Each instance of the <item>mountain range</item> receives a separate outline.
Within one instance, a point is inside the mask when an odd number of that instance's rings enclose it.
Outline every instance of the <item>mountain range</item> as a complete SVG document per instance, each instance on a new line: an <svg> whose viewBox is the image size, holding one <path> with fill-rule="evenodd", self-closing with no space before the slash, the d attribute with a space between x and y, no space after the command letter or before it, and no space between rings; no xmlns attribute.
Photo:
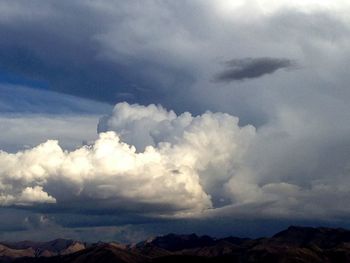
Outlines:
<svg viewBox="0 0 350 263"><path fill-rule="evenodd" d="M276 234L271 237L254 239L237 237L215 238L208 236L199 236L195 234L185 235L169 234L148 239L137 244L127 245L112 242L86 243L72 240L58 239L47 242L34 242L30 241L14 242L0 242L0 262L13 263L23 263L27 262L38 263L50 263L67 262L81 263L85 262L147 263L177 262L182 261L199 262L266 263L340 263L350 263L350 231L342 228L328 228L322 227L316 228L292 226L287 229Z"/></svg>

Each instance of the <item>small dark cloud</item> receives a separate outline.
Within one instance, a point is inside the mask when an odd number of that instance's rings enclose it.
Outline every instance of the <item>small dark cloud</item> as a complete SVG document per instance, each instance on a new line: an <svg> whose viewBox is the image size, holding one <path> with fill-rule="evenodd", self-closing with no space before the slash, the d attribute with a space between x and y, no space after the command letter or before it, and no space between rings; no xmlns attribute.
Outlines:
<svg viewBox="0 0 350 263"><path fill-rule="evenodd" d="M226 82L243 80L247 79L258 78L264 75L273 73L279 69L291 69L295 67L295 62L292 60L284 58L275 58L263 57L261 58L252 58L234 59L226 62L225 64L227 68L222 72L216 75L214 81L219 82Z"/></svg>

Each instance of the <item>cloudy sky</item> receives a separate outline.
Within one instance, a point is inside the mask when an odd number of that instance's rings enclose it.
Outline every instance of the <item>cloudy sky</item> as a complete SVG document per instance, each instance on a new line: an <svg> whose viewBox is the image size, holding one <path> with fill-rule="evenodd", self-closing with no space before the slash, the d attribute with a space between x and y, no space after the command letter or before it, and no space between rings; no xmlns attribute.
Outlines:
<svg viewBox="0 0 350 263"><path fill-rule="evenodd" d="M232 235L251 236L267 235L293 224L349 227L350 211L350 76L348 72L350 57L350 2L343 0L214 0L84 1L2 0L0 4L0 220L0 239L50 239L59 237L89 240L115 240L131 242L153 235L171 232L207 234L218 236Z"/></svg>

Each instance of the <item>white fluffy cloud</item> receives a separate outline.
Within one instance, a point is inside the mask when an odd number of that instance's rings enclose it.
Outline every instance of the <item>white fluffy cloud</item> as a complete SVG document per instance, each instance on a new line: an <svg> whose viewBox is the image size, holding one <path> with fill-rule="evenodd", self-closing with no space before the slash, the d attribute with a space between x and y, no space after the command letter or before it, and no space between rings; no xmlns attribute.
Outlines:
<svg viewBox="0 0 350 263"><path fill-rule="evenodd" d="M200 211L213 207L212 198L219 194L218 186L229 179L240 167L242 158L255 134L255 129L251 126L239 127L237 118L226 114L208 112L196 117L187 112L178 116L173 112L169 112L159 106L151 105L147 107L122 103L116 105L112 115L101 120L99 127L107 132L101 132L98 139L91 145L84 146L72 152L65 151L59 146L57 141L48 141L31 149L13 154L5 152L0 152L0 167L1 201L2 205L16 204L43 203L86 200L106 200L108 208L135 204L146 204L164 207L166 212L175 213Z"/></svg>
<svg viewBox="0 0 350 263"><path fill-rule="evenodd" d="M238 126L238 119L228 114L207 112L201 115L193 116L188 112L178 115L174 112L155 105L143 106L135 104L119 103L115 107L111 115L101 118L98 127L99 137L92 143L72 151L62 149L57 140L50 140L33 148L15 153L0 152L0 205L5 206L31 206L42 205L55 206L71 211L79 207L78 211L117 211L124 210L146 216L216 216L227 213L233 217L333 218L350 215L350 209L346 202L350 196L346 187L349 183L348 159L344 158L343 153L334 152L332 158L328 157L326 163L323 155L338 142L329 140L330 129L319 129L315 139L315 129L311 127L302 129L298 126L308 127L302 119L293 115L281 114L281 118L257 130L249 125L242 127ZM346 126L338 130L338 138L345 138L349 131ZM345 142L343 152L348 148Z"/></svg>
<svg viewBox="0 0 350 263"><path fill-rule="evenodd" d="M122 209L147 216L176 216L215 215L226 212L233 217L247 216L277 218L334 218L350 214L350 208L345 202L350 196L346 187L349 183L349 162L342 153L347 151L348 144L343 140L343 146L330 157L323 156L339 142L331 140L332 127L317 130L317 137L315 137L317 119L313 125L294 114L281 113L281 117L257 130L249 125L240 128L237 118L225 113L216 113L208 112L194 117L188 112L178 115L174 112L155 105L143 106L135 104L120 103L115 106L111 115L101 118L98 127L99 137L92 143L72 151L62 149L58 141L50 140L33 148L15 153L0 152L0 205L5 206L17 205L24 206L43 204L57 206L67 210L79 207L79 211L118 211ZM349 129L344 125L335 139L346 138Z"/></svg>
<svg viewBox="0 0 350 263"><path fill-rule="evenodd" d="M27 187L25 188L20 192L15 195L5 193L7 192L7 191L3 189L3 193L0 196L0 204L5 205L11 205L15 204L22 205L30 205L34 203L54 203L57 201L51 196L50 196L45 192L44 192L42 187L40 186L37 186L33 187Z"/></svg>

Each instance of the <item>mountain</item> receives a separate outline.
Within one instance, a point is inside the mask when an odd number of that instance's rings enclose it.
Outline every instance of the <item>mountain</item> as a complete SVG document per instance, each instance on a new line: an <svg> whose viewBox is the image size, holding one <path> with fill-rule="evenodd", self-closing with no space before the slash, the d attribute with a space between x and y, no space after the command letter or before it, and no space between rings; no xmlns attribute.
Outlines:
<svg viewBox="0 0 350 263"><path fill-rule="evenodd" d="M30 248L20 249L14 249L0 244L0 256L3 258L11 258L30 257L34 257L35 253L34 249Z"/></svg>
<svg viewBox="0 0 350 263"><path fill-rule="evenodd" d="M165 250L172 251L177 251L185 249L195 248L198 247L211 246L215 244L215 240L208 236L202 236L200 237L195 234L185 235L168 234L168 235L153 238L146 241L141 242L136 245L136 248L141 248L147 246L154 246Z"/></svg>
<svg viewBox="0 0 350 263"><path fill-rule="evenodd" d="M193 262L224 263L228 262L237 263L350 263L350 231L345 229L337 228L338 229L321 227L317 228L292 226L268 238L261 238L255 239L231 237L218 239L207 236L199 236L195 234L185 235L170 234L152 238L134 245L124 245L113 242L109 243L86 244L71 240L56 240L48 242L32 242L28 241L15 243L2 243L0 248L1 262L23 263L27 262L38 263L56 263L60 262L67 263L103 262L130 263L157 263L189 261ZM42 253L47 250L51 253Z"/></svg>
<svg viewBox="0 0 350 263"><path fill-rule="evenodd" d="M287 229L278 233L273 236L272 240L278 243L282 243L300 245L310 245L314 244L323 249L330 248L336 246L341 243L346 243L350 242L350 231L345 229L339 228L335 229L331 228L319 227L319 228L291 226Z"/></svg>
<svg viewBox="0 0 350 263"><path fill-rule="evenodd" d="M62 239L57 239L47 242L22 241L20 242L1 242L0 245L4 248L0 250L0 257L5 257L18 258L17 254L24 255L21 257L50 257L58 255L64 255L69 254L85 249L87 244L78 241ZM12 257L11 254L17 255Z"/></svg>
<svg viewBox="0 0 350 263"><path fill-rule="evenodd" d="M146 263L151 262L149 258L139 254L136 254L127 250L118 247L112 244L104 243L99 243L95 245L90 247L89 247L84 250L74 253L67 255L62 255L50 257L24 258L15 259L13 262L20 263L70 263L72 262L77 263L101 263L99 262L108 263Z"/></svg>

